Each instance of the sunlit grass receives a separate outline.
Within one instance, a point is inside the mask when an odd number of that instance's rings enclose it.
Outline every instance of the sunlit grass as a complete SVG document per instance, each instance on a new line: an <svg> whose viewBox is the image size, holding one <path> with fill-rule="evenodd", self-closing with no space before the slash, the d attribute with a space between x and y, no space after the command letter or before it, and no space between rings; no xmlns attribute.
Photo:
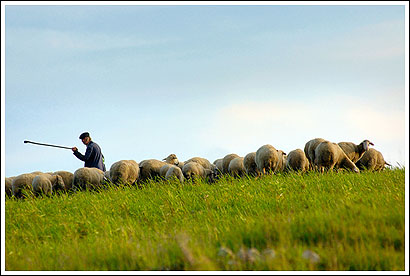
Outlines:
<svg viewBox="0 0 410 276"><path fill-rule="evenodd" d="M257 179L244 177L240 179L225 177L212 184L203 181L181 184L176 181L146 183L141 189L135 186L117 187L108 187L100 191L86 191L41 198L29 197L23 200L6 199L6 270L404 270L405 198L404 167L379 173L366 172L361 174L343 173L330 173L324 175L313 173L303 175L295 173L261 177ZM304 258L308 249L319 258Z"/></svg>

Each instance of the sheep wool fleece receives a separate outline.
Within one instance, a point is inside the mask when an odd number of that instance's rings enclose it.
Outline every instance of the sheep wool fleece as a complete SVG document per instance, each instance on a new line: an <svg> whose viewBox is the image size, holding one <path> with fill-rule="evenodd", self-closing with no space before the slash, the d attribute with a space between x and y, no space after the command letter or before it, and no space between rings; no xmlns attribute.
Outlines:
<svg viewBox="0 0 410 276"><path fill-rule="evenodd" d="M85 155L83 155L79 152L77 151L72 153L77 157L77 158L85 162L84 167L88 167L90 168L94 167L99 169L105 172L106 170L105 163L104 165L103 158L104 158L101 149L98 144L92 141L90 141L88 145L86 150Z"/></svg>

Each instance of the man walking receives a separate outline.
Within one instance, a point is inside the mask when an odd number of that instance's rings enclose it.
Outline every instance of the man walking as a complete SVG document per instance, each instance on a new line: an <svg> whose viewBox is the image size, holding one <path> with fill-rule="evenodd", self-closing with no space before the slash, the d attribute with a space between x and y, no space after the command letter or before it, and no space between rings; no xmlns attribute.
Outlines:
<svg viewBox="0 0 410 276"><path fill-rule="evenodd" d="M85 162L84 168L85 167L94 167L99 169L105 172L106 168L104 162L104 157L102 153L101 149L98 144L92 141L90 136L88 132L83 132L78 138L82 140L83 144L87 146L86 151L84 156L80 152L79 154L77 147L73 147L72 150L74 155L79 159Z"/></svg>

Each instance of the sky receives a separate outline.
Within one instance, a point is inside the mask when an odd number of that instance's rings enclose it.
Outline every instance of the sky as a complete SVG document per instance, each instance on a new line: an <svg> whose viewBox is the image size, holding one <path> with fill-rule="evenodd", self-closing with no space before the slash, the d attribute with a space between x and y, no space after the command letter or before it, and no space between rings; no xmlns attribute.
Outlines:
<svg viewBox="0 0 410 276"><path fill-rule="evenodd" d="M118 160L162 159L174 152L181 162L197 156L206 158L211 162L233 152L242 157L268 143L288 153L298 148L303 149L306 142L318 137L334 142L348 141L358 144L368 138L391 165L406 166L408 161L408 92L406 56L405 10L404 1L392 5L381 4L349 5L280 5L265 1L263 5L245 4L179 5L138 5L134 2L130 5L102 5L92 1L87 5L50 5L39 5L34 1L29 4L2 3L3 20L2 59L2 138L2 169L7 177L35 171L49 172L63 170L74 172L85 165L68 150L22 143L24 140L78 148L84 154L85 148L78 136L87 130L94 141L102 148L107 169Z"/></svg>

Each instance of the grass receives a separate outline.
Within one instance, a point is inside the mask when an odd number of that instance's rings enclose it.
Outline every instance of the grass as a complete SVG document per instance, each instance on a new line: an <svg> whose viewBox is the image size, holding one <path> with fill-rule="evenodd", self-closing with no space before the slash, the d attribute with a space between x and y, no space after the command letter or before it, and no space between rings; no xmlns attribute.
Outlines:
<svg viewBox="0 0 410 276"><path fill-rule="evenodd" d="M205 183L149 182L142 189L132 186L110 187L98 192L86 191L41 198L30 197L23 200L7 199L5 204L6 270L145 270L206 270L355 270L405 270L405 171L403 167L378 173L367 172L359 174L345 173L331 173L323 175L312 173L305 175L295 173L262 177L258 179L225 177L213 184ZM309 251L316 257L304 257Z"/></svg>

